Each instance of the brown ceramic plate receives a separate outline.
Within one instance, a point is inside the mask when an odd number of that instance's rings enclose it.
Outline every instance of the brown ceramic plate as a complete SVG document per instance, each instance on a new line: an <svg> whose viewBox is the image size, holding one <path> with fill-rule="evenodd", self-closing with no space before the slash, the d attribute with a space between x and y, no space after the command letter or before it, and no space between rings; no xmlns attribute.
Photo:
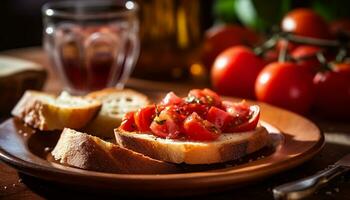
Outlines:
<svg viewBox="0 0 350 200"><path fill-rule="evenodd" d="M11 118L0 125L0 158L4 161L23 173L47 180L85 188L92 188L103 191L112 191L120 193L136 193L146 195L184 195L187 193L196 194L224 190L257 181L276 173L281 172L296 166L308 160L318 153L323 146L324 142L324 137L318 127L310 121L298 115L276 107L262 103L258 103L261 107L261 117L263 124L269 131L274 142L274 146L266 148L240 160L212 166L204 165L186 168L183 173L169 174L115 174L98 172L83 170L61 165L50 161L47 156L56 143L59 133L48 133L36 132L30 128L25 126L18 120Z"/></svg>

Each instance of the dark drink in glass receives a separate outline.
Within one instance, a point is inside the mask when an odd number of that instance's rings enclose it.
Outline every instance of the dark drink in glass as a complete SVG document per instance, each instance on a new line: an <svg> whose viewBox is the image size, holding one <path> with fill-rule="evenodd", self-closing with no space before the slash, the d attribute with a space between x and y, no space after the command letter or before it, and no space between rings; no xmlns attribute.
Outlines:
<svg viewBox="0 0 350 200"><path fill-rule="evenodd" d="M82 2L79 1L75 2L59 2L46 4L43 8L45 29L44 30L44 40L45 48L49 55L53 63L67 90L73 93L85 93L91 91L114 86L122 88L130 75L137 59L139 52L138 27L138 22L136 13L137 5L131 1L92 1Z"/></svg>

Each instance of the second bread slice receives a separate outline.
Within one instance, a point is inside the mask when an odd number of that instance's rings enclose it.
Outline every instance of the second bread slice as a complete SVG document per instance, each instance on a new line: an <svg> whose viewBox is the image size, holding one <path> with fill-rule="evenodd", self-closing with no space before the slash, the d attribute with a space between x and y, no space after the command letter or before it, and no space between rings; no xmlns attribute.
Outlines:
<svg viewBox="0 0 350 200"><path fill-rule="evenodd" d="M109 88L91 93L86 96L86 97L98 100L102 102L102 107L96 118L85 127L84 131L88 133L105 139L114 138L114 134L113 130L120 125L122 117L128 112L135 111L139 108L146 105L150 103L149 99L143 94L130 89L126 89L122 90L114 88Z"/></svg>

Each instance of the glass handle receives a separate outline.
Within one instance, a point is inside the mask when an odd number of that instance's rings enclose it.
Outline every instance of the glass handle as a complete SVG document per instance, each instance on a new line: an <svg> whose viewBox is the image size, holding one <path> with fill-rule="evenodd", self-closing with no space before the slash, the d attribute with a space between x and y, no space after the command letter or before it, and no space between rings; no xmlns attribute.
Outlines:
<svg viewBox="0 0 350 200"><path fill-rule="evenodd" d="M126 45L125 50L125 57L123 69L124 69L120 78L120 80L117 84L116 87L121 89L125 87L124 86L134 68L138 58L140 51L140 44L137 31L132 33L133 34L129 34L128 38L125 44Z"/></svg>

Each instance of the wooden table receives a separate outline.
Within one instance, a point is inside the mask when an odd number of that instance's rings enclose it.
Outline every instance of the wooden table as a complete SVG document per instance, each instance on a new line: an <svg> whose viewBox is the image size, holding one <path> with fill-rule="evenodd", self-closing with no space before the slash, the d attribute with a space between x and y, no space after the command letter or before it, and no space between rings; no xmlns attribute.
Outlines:
<svg viewBox="0 0 350 200"><path fill-rule="evenodd" d="M325 133L326 145L319 155L301 166L283 173L275 175L258 183L223 193L197 197L190 197L194 199L198 198L205 199L273 199L271 190L274 186L312 174L324 168L333 163L346 154L350 152L350 123L325 120L317 116L310 116L310 119L314 121L321 129ZM17 171L4 163L0 162L0 199L32 199L63 198L72 197L93 199L94 198L112 198L107 194L99 194L93 191L84 191L66 187L49 182L45 182L29 176L17 173ZM45 86L44 91L57 92L61 90L62 86L50 65L47 58L41 48L26 48L2 52L3 55L9 55L33 61L42 64L49 72L48 80ZM350 174L345 175L336 179L326 187L322 189L309 199L350 199ZM157 82L133 79L130 79L126 86L136 88L141 91L151 90L166 91L170 88L179 92L186 91L194 85Z"/></svg>

